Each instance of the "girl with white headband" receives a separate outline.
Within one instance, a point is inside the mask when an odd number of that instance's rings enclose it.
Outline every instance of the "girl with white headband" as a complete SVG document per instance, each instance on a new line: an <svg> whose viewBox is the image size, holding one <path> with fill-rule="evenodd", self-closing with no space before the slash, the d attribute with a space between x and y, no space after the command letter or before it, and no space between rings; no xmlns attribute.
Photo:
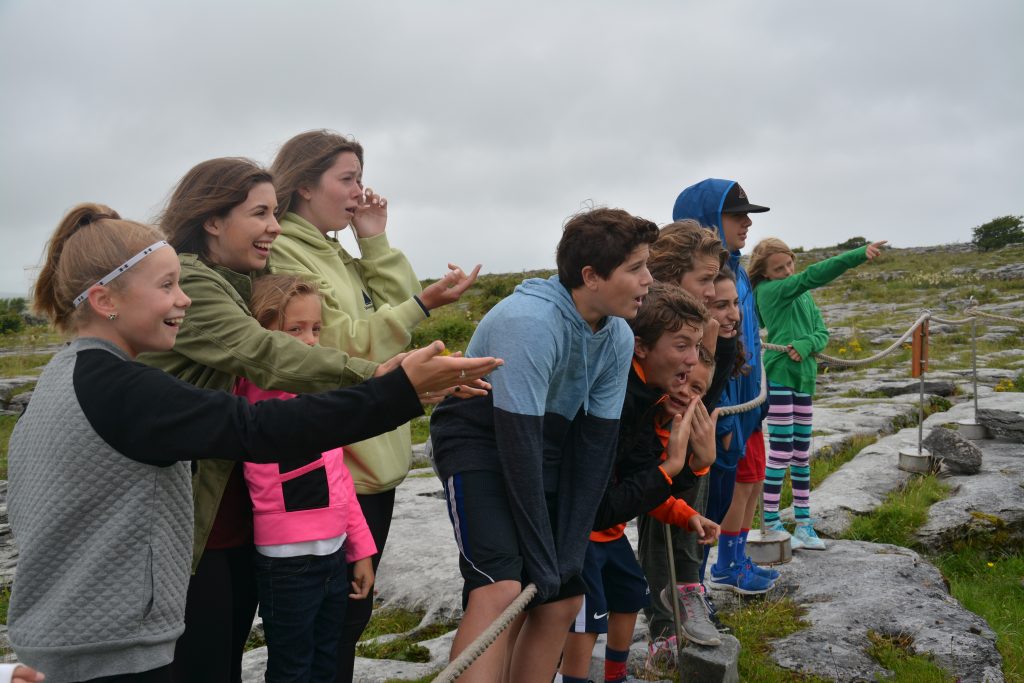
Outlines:
<svg viewBox="0 0 1024 683"><path fill-rule="evenodd" d="M46 673L48 682L131 680L138 683L170 681L175 642L182 632L192 541L192 494L188 461L210 458L267 462L318 452L389 430L422 412L418 393L439 391L494 370L495 359L439 359L440 345L406 355L396 369L356 387L251 405L244 398L192 386L134 360L138 353L171 349L191 301L178 285L180 266L176 253L153 227L121 219L115 211L102 205L81 204L65 217L52 237L34 293L34 307L73 338L44 368L30 403L10 438L8 514L20 556L8 614L9 638L20 660Z"/></svg>

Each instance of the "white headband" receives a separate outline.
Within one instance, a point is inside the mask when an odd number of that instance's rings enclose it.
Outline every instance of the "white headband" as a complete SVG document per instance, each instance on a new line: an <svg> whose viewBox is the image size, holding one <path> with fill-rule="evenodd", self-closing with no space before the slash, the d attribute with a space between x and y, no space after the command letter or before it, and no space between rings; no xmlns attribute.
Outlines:
<svg viewBox="0 0 1024 683"><path fill-rule="evenodd" d="M94 287L98 285L106 285L124 272L129 269L155 250L168 245L167 241L161 240L147 247L133 256L124 263L88 287L77 297L73 300L73 307L77 307L88 298L89 291Z"/></svg>

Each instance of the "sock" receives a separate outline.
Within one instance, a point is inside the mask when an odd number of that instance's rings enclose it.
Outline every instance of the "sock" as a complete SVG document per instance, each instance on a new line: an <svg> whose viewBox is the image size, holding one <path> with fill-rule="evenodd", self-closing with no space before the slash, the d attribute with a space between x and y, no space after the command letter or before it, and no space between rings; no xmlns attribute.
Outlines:
<svg viewBox="0 0 1024 683"><path fill-rule="evenodd" d="M563 683L589 683L589 679L570 676L562 675L562 679Z"/></svg>
<svg viewBox="0 0 1024 683"><path fill-rule="evenodd" d="M605 683L621 683L626 680L628 674L627 667L627 663L629 652L628 650L616 650L606 645L605 656Z"/></svg>
<svg viewBox="0 0 1024 683"><path fill-rule="evenodd" d="M677 589L680 593L691 592L703 592L703 586L699 583L677 583Z"/></svg>
<svg viewBox="0 0 1024 683"><path fill-rule="evenodd" d="M718 558L714 567L714 571L720 574L724 572L736 564L737 559L736 555L740 533L739 531L725 531L721 531L718 546Z"/></svg>
<svg viewBox="0 0 1024 683"><path fill-rule="evenodd" d="M739 537L737 555L737 563L743 563L748 556L747 555L745 549L750 528L741 528Z"/></svg>

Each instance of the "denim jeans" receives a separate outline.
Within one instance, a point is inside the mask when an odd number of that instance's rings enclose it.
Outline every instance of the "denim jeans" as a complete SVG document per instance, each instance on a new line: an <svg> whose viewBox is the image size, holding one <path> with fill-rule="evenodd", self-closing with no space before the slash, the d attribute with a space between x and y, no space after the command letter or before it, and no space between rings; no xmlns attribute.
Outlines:
<svg viewBox="0 0 1024 683"><path fill-rule="evenodd" d="M255 562L260 603L259 607L268 647L266 682L334 682L338 644L345 619L345 610L349 589L344 547L326 556L309 555L285 558L271 558L256 553Z"/></svg>

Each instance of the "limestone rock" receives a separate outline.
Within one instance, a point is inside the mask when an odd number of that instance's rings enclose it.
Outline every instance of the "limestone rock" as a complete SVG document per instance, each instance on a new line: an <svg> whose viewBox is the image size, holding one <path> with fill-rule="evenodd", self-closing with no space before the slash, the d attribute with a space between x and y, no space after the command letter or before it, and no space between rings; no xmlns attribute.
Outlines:
<svg viewBox="0 0 1024 683"><path fill-rule="evenodd" d="M984 452L984 459L980 473L971 476L955 475L944 477L943 481L952 489L949 497L932 505L926 522L917 532L918 541L927 549L934 552L942 551L953 542L972 535L983 535L998 531L1011 537L1024 538L1024 488L1020 485L1024 478L1024 458L1020 458L1020 446L1012 442L987 440L980 443Z"/></svg>
<svg viewBox="0 0 1024 683"><path fill-rule="evenodd" d="M935 458L941 459L944 466L953 473L970 475L978 473L981 469L982 463L982 452L979 447L955 431L941 427L932 430L922 443Z"/></svg>
<svg viewBox="0 0 1024 683"><path fill-rule="evenodd" d="M772 656L781 667L838 681L872 680L890 674L866 654L868 632L912 635L914 652L932 654L934 661L964 683L1002 681L1000 654L996 648L995 635L982 618L968 611L947 592L941 572L915 552L897 546L851 541L833 541L824 553L794 553L794 560L782 568L788 585L797 585L789 597L807 609L805 619L811 626L775 642Z"/></svg>
<svg viewBox="0 0 1024 683"><path fill-rule="evenodd" d="M988 428L991 433L997 437L1016 441L1024 444L1024 416L1019 412L1001 409L989 408L979 408L977 416L978 422Z"/></svg>
<svg viewBox="0 0 1024 683"><path fill-rule="evenodd" d="M687 646L683 649L679 665L680 675L680 680L687 681L706 681L714 683L739 683L738 663L740 647L739 641L731 635L722 634L722 645L715 647L705 647L694 645Z"/></svg>

